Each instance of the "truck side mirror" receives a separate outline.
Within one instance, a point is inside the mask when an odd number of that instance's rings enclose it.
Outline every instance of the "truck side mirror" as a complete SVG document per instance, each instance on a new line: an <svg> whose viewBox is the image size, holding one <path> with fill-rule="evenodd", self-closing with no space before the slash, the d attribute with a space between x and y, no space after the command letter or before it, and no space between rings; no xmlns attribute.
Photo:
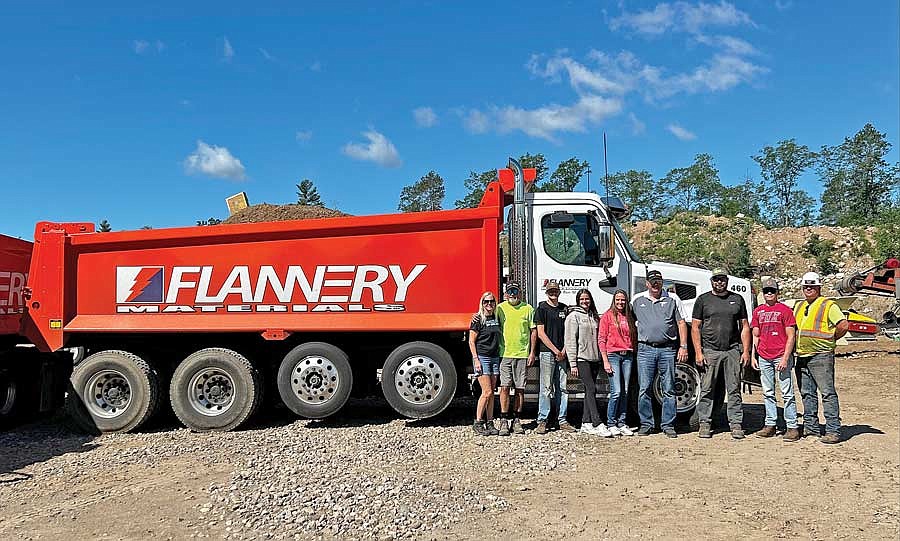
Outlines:
<svg viewBox="0 0 900 541"><path fill-rule="evenodd" d="M605 265L615 259L615 246L613 226L609 224L603 224L599 226L597 235L598 241L598 260Z"/></svg>

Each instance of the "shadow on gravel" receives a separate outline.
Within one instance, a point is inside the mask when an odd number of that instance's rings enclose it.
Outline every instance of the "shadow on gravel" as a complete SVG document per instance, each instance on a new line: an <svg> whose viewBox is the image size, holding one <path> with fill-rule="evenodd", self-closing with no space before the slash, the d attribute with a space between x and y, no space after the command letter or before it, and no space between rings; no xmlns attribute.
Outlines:
<svg viewBox="0 0 900 541"><path fill-rule="evenodd" d="M844 442L856 436L864 434L869 434L884 435L885 433L879 429L872 427L869 425L843 425L840 430L840 434Z"/></svg>
<svg viewBox="0 0 900 541"><path fill-rule="evenodd" d="M71 430L61 418L55 417L22 426L0 434L0 484L10 484L33 478L31 474L17 471L23 468L69 453L90 451L99 446L92 442L95 437Z"/></svg>

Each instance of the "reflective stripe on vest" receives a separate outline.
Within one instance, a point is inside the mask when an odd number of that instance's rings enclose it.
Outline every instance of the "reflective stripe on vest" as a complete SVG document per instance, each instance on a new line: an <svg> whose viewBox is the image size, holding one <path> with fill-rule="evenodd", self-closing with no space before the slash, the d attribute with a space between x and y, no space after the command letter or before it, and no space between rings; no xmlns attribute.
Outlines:
<svg viewBox="0 0 900 541"><path fill-rule="evenodd" d="M821 297L807 306L811 308L818 302L819 302L812 325L809 325L809 318L805 317L803 321L803 326L798 325L799 338L813 338L830 340L834 338L834 331L829 332L826 315L834 301ZM799 315L802 308L809 303L803 301L795 306L795 320L800 321Z"/></svg>

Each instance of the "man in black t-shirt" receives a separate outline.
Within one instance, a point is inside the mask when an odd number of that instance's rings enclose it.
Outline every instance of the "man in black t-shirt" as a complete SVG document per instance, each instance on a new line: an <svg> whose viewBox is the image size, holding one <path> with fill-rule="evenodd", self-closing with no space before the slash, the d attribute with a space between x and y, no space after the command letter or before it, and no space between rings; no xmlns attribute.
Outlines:
<svg viewBox="0 0 900 541"><path fill-rule="evenodd" d="M541 434L546 433L548 425L552 423L551 417L551 408L557 413L560 430L569 431L576 430L566 421L567 403L566 384L567 378L566 355L564 345L564 326L567 306L557 300L561 291L556 281L550 279L545 286L547 301L540 302L535 312L534 319L537 329L539 349L540 387L537 426L536 433Z"/></svg>
<svg viewBox="0 0 900 541"><path fill-rule="evenodd" d="M712 291L700 295L695 302L692 317L692 337L698 366L702 371L700 400L697 406L700 425L699 437L708 438L712 437L711 420L714 394L719 374L724 373L727 401L727 414L733 439L741 439L745 437L742 426L741 368L750 364L751 334L746 306L741 296L728 290L728 275L724 269L714 269L711 279Z"/></svg>

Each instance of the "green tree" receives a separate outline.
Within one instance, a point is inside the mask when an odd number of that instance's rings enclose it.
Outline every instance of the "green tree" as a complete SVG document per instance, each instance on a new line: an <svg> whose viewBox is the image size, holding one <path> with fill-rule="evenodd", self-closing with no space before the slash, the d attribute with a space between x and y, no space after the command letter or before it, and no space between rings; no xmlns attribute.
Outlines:
<svg viewBox="0 0 900 541"><path fill-rule="evenodd" d="M573 157L560 163L551 175L549 181L537 186L536 191L549 192L572 192L584 176L591 173L591 168L588 162Z"/></svg>
<svg viewBox="0 0 900 541"><path fill-rule="evenodd" d="M298 204L312 206L323 206L321 199L312 181L308 179L305 179L296 185L297 189Z"/></svg>
<svg viewBox="0 0 900 541"><path fill-rule="evenodd" d="M815 201L803 190L798 187L798 181L803 172L816 162L817 154L804 145L797 145L794 139L780 141L776 147L766 145L759 154L752 157L760 166L764 186L767 193L771 193L774 197L766 211L767 217L773 225L788 226L811 222L809 215Z"/></svg>
<svg viewBox="0 0 900 541"><path fill-rule="evenodd" d="M534 154L526 153L519 158L519 162L523 168L532 168L536 169L536 177L534 183L535 186L539 186L545 179L549 171L549 167L543 154Z"/></svg>
<svg viewBox="0 0 900 541"><path fill-rule="evenodd" d="M762 184L754 182L752 178L747 176L742 183L732 186L723 186L718 197L718 214L722 216L734 217L738 214L742 214L756 221L761 220L761 208L759 202L764 194Z"/></svg>
<svg viewBox="0 0 900 541"><path fill-rule="evenodd" d="M197 220L196 222L197 226L207 226L218 225L222 223L222 220L214 217L211 217L206 220Z"/></svg>
<svg viewBox="0 0 900 541"><path fill-rule="evenodd" d="M430 171L413 184L405 187L401 191L398 209L403 212L414 212L440 210L445 194L445 186L444 179L434 171Z"/></svg>
<svg viewBox="0 0 900 541"><path fill-rule="evenodd" d="M695 158L694 163L685 168L677 168L670 171L662 181L670 191L676 211L698 212L710 215L717 206L717 200L722 188L717 169L713 166L712 157L708 154L698 154Z"/></svg>
<svg viewBox="0 0 900 541"><path fill-rule="evenodd" d="M818 171L825 187L822 197L820 217L823 222L841 225L869 225L883 212L892 207L892 192L900 186L900 164L889 164L885 159L891 148L885 134L880 132L871 124L867 124L852 137L845 138L841 144L833 147L823 146L819 156Z"/></svg>
<svg viewBox="0 0 900 541"><path fill-rule="evenodd" d="M149 225L145 225L140 228L143 230L152 230L153 228L153 227Z"/></svg>
<svg viewBox="0 0 900 541"><path fill-rule="evenodd" d="M636 220L657 220L665 215L668 208L667 199L668 195L653 178L651 173L647 171L628 170L628 171L612 173L609 178L609 186L610 194L621 198L630 209L630 218Z"/></svg>
<svg viewBox="0 0 900 541"><path fill-rule="evenodd" d="M455 201L454 205L456 209L467 208L474 208L478 206L484 194L486 188L490 182L497 180L497 169L491 169L483 172L470 171L469 177L464 182L464 186L468 193L461 199ZM540 185L546 176L549 169L546 163L545 157L541 154L534 155L526 153L518 159L523 168L536 168L536 173L535 186Z"/></svg>
<svg viewBox="0 0 900 541"><path fill-rule="evenodd" d="M103 219L99 224L98 231L101 232L111 232L112 230L111 226L107 220Z"/></svg>

